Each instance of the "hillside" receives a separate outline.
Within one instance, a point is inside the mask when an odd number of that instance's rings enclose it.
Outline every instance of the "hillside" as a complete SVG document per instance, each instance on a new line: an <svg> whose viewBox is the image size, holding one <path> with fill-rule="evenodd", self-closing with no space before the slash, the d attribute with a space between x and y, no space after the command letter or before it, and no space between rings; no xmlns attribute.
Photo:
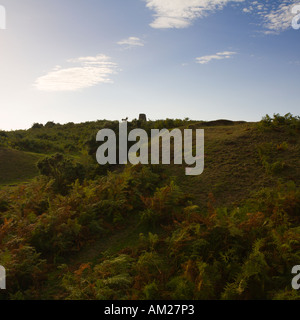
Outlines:
<svg viewBox="0 0 300 320"><path fill-rule="evenodd" d="M177 166L166 167L168 174L176 176L176 180L185 192L187 192L193 196L193 201L201 206L206 206L209 193L213 193L216 198L216 204L228 206L236 204L242 200L248 198L251 193L264 187L272 187L276 186L279 179L283 182L292 181L298 186L300 182L300 151L299 134L295 135L286 130L272 131L259 130L256 123L252 123L238 124L223 126L218 125L206 127L201 123L193 126L193 128L205 128L205 168L202 175L186 177L184 173L184 169ZM270 166L277 164L278 168L268 168L266 162L264 165L262 157L266 157Z"/></svg>
<svg viewBox="0 0 300 320"><path fill-rule="evenodd" d="M24 152L12 149L6 148L0 146L0 185L15 184L25 182L33 178L38 175L38 171L36 165L37 161L41 158L41 155L32 153Z"/></svg>
<svg viewBox="0 0 300 320"><path fill-rule="evenodd" d="M291 288L291 268L299 262L300 224L300 130L298 117L276 115L272 118L266 117L259 123L233 122L225 120L209 122L170 119L145 123L133 122L127 124L132 128L141 127L148 131L152 128L205 128L205 170L200 176L185 176L184 165L111 166L101 167L95 161L95 151L98 145L95 140L96 132L103 127L117 128L118 123L105 121L85 124L52 125L48 128L38 126L27 131L7 133L2 143L3 160L3 167L10 173L17 164L28 174L36 161L41 174L29 184L0 188L0 262L8 271L8 290L0 295L4 299L240 299L299 299L299 293ZM66 143L68 147L62 156L55 153ZM28 153L34 146L38 146L39 155ZM4 149L6 144L23 150ZM20 161L28 156L27 167ZM5 174L1 169L0 173L2 180Z"/></svg>

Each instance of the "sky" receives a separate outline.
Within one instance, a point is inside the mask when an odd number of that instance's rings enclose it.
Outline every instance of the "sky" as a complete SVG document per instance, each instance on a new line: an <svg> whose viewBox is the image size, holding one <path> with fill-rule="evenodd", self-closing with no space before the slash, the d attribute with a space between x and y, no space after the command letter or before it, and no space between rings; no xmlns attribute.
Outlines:
<svg viewBox="0 0 300 320"><path fill-rule="evenodd" d="M44 124L49 121L60 123L94 121L100 119L117 120L138 118L139 113L146 113L149 119L186 118L201 120L229 119L234 120L259 121L265 114L288 113L299 115L300 105L300 29L292 28L292 21L295 27L300 26L300 5L300 1L288 0L279 1L227 0L25 0L0 0L0 130L28 129L36 122Z"/></svg>

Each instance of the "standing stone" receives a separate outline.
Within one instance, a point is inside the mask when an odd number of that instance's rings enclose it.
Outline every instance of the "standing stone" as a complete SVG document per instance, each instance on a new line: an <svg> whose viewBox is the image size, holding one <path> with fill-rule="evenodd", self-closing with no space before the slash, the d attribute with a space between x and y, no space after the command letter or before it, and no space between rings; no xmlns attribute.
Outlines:
<svg viewBox="0 0 300 320"><path fill-rule="evenodd" d="M146 114L139 114L139 121L142 121L147 122L147 119Z"/></svg>

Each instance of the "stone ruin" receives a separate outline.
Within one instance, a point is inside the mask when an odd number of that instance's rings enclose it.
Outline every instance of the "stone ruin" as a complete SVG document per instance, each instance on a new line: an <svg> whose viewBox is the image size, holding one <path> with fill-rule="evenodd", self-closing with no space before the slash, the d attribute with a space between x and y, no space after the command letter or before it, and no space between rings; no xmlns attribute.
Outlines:
<svg viewBox="0 0 300 320"><path fill-rule="evenodd" d="M146 114L139 114L139 121L142 121L147 122L147 119Z"/></svg>

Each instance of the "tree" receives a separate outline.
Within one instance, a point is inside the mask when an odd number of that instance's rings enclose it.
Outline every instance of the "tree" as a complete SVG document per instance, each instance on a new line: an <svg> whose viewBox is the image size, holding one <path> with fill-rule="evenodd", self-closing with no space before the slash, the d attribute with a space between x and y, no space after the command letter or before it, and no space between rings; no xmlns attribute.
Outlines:
<svg viewBox="0 0 300 320"><path fill-rule="evenodd" d="M34 123L31 128L34 129L38 129L43 128L43 124L38 123Z"/></svg>

